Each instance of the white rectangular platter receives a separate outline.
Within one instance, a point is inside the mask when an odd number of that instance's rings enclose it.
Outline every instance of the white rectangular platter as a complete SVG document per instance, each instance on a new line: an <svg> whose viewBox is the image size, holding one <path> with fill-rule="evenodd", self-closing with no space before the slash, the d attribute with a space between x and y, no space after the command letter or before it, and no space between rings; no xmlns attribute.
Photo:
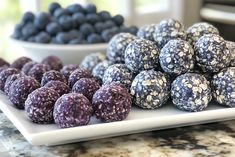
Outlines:
<svg viewBox="0 0 235 157"><path fill-rule="evenodd" d="M11 106L9 101L5 95L0 92L0 108L4 113L11 121L15 126L30 143L34 145L55 145L80 141L85 141L89 140L115 136L129 134L162 129L199 124L226 120L235 119L235 108L228 108L221 106L217 104L210 103L208 108L205 111L193 113L181 111L177 109L170 103L161 108L154 110L145 110L133 107L127 119L123 121L118 122L106 123L101 123L93 117L89 125L85 126L64 129L60 129L59 127L54 124L46 125L39 124L35 124L29 121L25 115L24 111L15 108Z"/></svg>

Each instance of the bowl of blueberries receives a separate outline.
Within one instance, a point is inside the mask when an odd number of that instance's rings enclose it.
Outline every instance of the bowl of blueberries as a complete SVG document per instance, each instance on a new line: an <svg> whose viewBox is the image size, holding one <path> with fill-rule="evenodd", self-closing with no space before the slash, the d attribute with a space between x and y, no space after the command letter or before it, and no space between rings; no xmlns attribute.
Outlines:
<svg viewBox="0 0 235 157"><path fill-rule="evenodd" d="M125 20L123 16L119 14L113 16L107 11L97 11L95 4L87 4L86 7L76 3L63 8L59 3L53 2L48 7L48 12L42 12L35 14L31 12L25 12L19 22L15 27L10 39L12 43L24 48L27 56L32 58L37 61L49 55L54 55L62 59L64 63L79 63L83 57L90 53L99 52L105 52L109 41L113 36L119 33L126 32L136 35L138 28L135 26L125 26L124 23Z"/></svg>

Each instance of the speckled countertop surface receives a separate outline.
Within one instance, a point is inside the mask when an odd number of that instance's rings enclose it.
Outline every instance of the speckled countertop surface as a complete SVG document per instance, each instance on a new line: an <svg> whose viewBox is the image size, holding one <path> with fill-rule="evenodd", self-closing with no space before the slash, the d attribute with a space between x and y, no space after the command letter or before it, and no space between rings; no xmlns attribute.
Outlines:
<svg viewBox="0 0 235 157"><path fill-rule="evenodd" d="M134 157L138 156L143 157L169 157L173 156L182 157L190 157L194 156L199 157L235 157L235 121L228 121L224 122L193 126L174 129L170 129L161 131L150 132L119 137L103 139L86 142L77 143L58 146L33 146L28 143L20 133L12 124L3 113L0 113L0 157L60 157L58 156L67 157L106 157L110 156L115 157Z"/></svg>

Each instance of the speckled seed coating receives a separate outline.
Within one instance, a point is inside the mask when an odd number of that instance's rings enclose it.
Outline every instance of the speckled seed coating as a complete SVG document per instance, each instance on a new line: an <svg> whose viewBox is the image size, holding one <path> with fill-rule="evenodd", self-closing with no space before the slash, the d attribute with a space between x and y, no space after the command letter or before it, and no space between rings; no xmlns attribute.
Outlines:
<svg viewBox="0 0 235 157"><path fill-rule="evenodd" d="M133 73L124 65L126 64L116 64L109 66L105 71L102 80L103 85L106 84L108 84L112 82L115 82L123 84L127 89L129 89L131 85L133 78Z"/></svg>
<svg viewBox="0 0 235 157"><path fill-rule="evenodd" d="M173 39L179 39L186 40L186 32L184 31L184 27L182 23L180 21L173 19L162 20L155 28L154 37L155 42L156 42L158 47L161 48L169 41Z"/></svg>
<svg viewBox="0 0 235 157"><path fill-rule="evenodd" d="M7 67L11 65L10 64L2 58L0 58L0 67L5 67L3 66Z"/></svg>
<svg viewBox="0 0 235 157"><path fill-rule="evenodd" d="M14 81L23 76L25 75L21 73L17 73L19 74L14 74L8 77L5 83L4 90L4 91L8 96L10 88L10 87Z"/></svg>
<svg viewBox="0 0 235 157"><path fill-rule="evenodd" d="M62 69L63 65L63 63L58 57L54 56L50 56L46 57L45 59L43 59L41 63L44 64L48 65L50 71L51 70L55 70L60 71Z"/></svg>
<svg viewBox="0 0 235 157"><path fill-rule="evenodd" d="M41 88L35 90L30 94L29 94L27 99L25 102L25 111L27 116L32 122L42 124L54 123L53 112L54 106L56 101L59 97L58 93L54 90L50 88L45 87L41 87Z"/></svg>
<svg viewBox="0 0 235 157"><path fill-rule="evenodd" d="M195 45L195 49L196 59L197 65L205 72L217 72L223 68L228 66L229 65L231 60L231 56L230 51L226 42L223 38L217 35L213 34L207 34L209 35L205 35L198 39L198 40Z"/></svg>
<svg viewBox="0 0 235 157"><path fill-rule="evenodd" d="M219 32L217 28L210 24L205 22L202 22L194 24L188 28L186 32L187 34L187 40L190 44L194 45L200 37L206 34L215 34L219 35Z"/></svg>
<svg viewBox="0 0 235 157"><path fill-rule="evenodd" d="M95 112L94 113L97 119L99 119L104 122L108 122L119 121L126 119L130 111L132 102L131 101L131 97L125 87L115 82L112 82L112 83L102 86L94 95L92 100L92 104Z"/></svg>
<svg viewBox="0 0 235 157"><path fill-rule="evenodd" d="M235 42L229 41L227 41L228 49L229 47L231 55L231 59L230 66L231 66L235 67Z"/></svg>
<svg viewBox="0 0 235 157"><path fill-rule="evenodd" d="M160 107L168 100L170 91L170 85L166 78L166 77L162 72L158 71L150 70L140 72L133 81L130 89L134 104L142 108L147 109L155 109Z"/></svg>
<svg viewBox="0 0 235 157"><path fill-rule="evenodd" d="M0 90L3 91L4 91L5 81L6 83L7 78L11 75L20 73L20 71L18 69L14 68L5 68L7 69L3 69L0 73Z"/></svg>
<svg viewBox="0 0 235 157"><path fill-rule="evenodd" d="M94 94L100 87L99 83L95 80L97 79L91 78L81 78L81 79L77 81L74 85L72 89L72 92L77 93L83 94L86 98L88 98L89 101L92 101L92 98Z"/></svg>
<svg viewBox="0 0 235 157"><path fill-rule="evenodd" d="M69 65L65 65L60 71L62 75L63 74L65 77L67 81L69 77L72 72L78 68L78 65L76 64L67 64Z"/></svg>
<svg viewBox="0 0 235 157"><path fill-rule="evenodd" d="M39 64L34 65L30 70L29 69L28 76L34 77L38 82L42 82L41 81L43 74L49 70L49 67L47 65L38 63Z"/></svg>
<svg viewBox="0 0 235 157"><path fill-rule="evenodd" d="M137 33L137 37L143 38L151 41L154 41L154 37L153 36L155 31L155 27L158 25L155 24L152 24L148 25L140 27Z"/></svg>
<svg viewBox="0 0 235 157"><path fill-rule="evenodd" d="M99 63L94 67L92 71L92 75L100 82L101 85L102 83L102 79L105 71L111 64L109 61L105 60Z"/></svg>
<svg viewBox="0 0 235 157"><path fill-rule="evenodd" d="M160 52L154 42L144 39L138 38L130 43L127 47L125 53L125 64L133 73L137 73L141 71L156 68L159 66L159 54Z"/></svg>
<svg viewBox="0 0 235 157"><path fill-rule="evenodd" d="M71 89L73 86L79 79L84 78L91 78L93 77L91 73L87 70L86 69L79 68L75 70L74 70L69 77L68 81L68 85L69 85Z"/></svg>
<svg viewBox="0 0 235 157"><path fill-rule="evenodd" d="M107 51L107 57L108 59L112 64L117 63L124 63L124 56L127 45L131 42L136 38L135 36L129 33L120 33L116 35L109 41Z"/></svg>
<svg viewBox="0 0 235 157"><path fill-rule="evenodd" d="M189 43L185 41L180 39L175 39L177 40L172 40L170 41L161 49L159 58L161 67L164 71L164 72L175 75L179 75L183 73L185 73L194 67L194 51L190 44Z"/></svg>
<svg viewBox="0 0 235 157"><path fill-rule="evenodd" d="M231 107L235 107L235 67L229 67L222 70L217 74L214 75L211 83L212 85L212 90L213 98L219 103L223 105L225 105Z"/></svg>
<svg viewBox="0 0 235 157"><path fill-rule="evenodd" d="M23 66L21 70L23 74L24 73L26 75L28 75L28 73L33 66L37 64L38 64L38 63L34 61L29 61L31 62L28 62Z"/></svg>
<svg viewBox="0 0 235 157"><path fill-rule="evenodd" d="M67 85L67 82L64 76L65 75L63 75L58 71L54 70L50 70L50 71L45 72L42 77L41 82L41 86L43 86L48 82L54 80L60 81L66 83Z"/></svg>
<svg viewBox="0 0 235 157"><path fill-rule="evenodd" d="M51 88L53 89L61 96L64 94L66 94L70 92L70 89L68 85L63 82L59 81L50 81L43 86L45 87Z"/></svg>
<svg viewBox="0 0 235 157"><path fill-rule="evenodd" d="M196 112L201 111L207 107L209 102L210 102L212 97L211 95L211 91L209 83L203 75L192 73L187 73L180 76L178 76L172 84L171 89L171 94L172 100L175 106L181 110L192 112Z"/></svg>
<svg viewBox="0 0 235 157"><path fill-rule="evenodd" d="M9 93L8 95L11 102L13 103L14 107L21 109L24 109L25 105L25 101L30 93L41 86L40 85L33 77L28 76L24 75L26 76L23 76L14 81L10 87Z"/></svg>
<svg viewBox="0 0 235 157"><path fill-rule="evenodd" d="M8 68L7 66L2 66L4 67L0 67L0 73L4 70Z"/></svg>
<svg viewBox="0 0 235 157"><path fill-rule="evenodd" d="M54 119L56 124L60 126L58 127L65 128L74 127L78 126L87 125L89 122L93 111L91 103L89 101L84 95L76 93L68 93L70 94L65 94L56 101L53 113Z"/></svg>
<svg viewBox="0 0 235 157"><path fill-rule="evenodd" d="M24 65L29 62L33 60L27 57L21 57L17 59L10 65L10 67L15 68L21 70Z"/></svg>
<svg viewBox="0 0 235 157"><path fill-rule="evenodd" d="M105 60L106 57L105 54L101 53L93 53L91 54L86 56L83 60L80 65L81 68L89 70L91 72L96 65L104 60Z"/></svg>

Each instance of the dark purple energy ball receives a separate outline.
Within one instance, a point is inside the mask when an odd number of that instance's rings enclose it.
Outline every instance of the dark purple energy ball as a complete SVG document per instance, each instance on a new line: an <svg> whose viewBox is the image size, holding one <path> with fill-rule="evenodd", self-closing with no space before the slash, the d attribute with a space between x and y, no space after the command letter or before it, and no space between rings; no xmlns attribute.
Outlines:
<svg viewBox="0 0 235 157"><path fill-rule="evenodd" d="M6 66L6 67L10 66L10 64L2 58L0 58L0 67L2 67Z"/></svg>
<svg viewBox="0 0 235 157"><path fill-rule="evenodd" d="M23 76L23 74L21 73L17 73L19 74L14 74L8 77L5 83L4 90L4 91L8 96L10 88L13 82L19 78Z"/></svg>
<svg viewBox="0 0 235 157"><path fill-rule="evenodd" d="M65 94L58 99L55 104L53 114L56 125L57 124L62 128L66 128L79 126L86 125L88 124L92 115L92 111L93 111L91 103L89 101L84 95L76 93L68 93L70 94Z"/></svg>
<svg viewBox="0 0 235 157"><path fill-rule="evenodd" d="M81 78L81 79L77 81L74 85L72 89L72 92L77 93L83 94L85 96L91 101L92 101L92 98L94 94L100 87L99 83L95 80L97 79L91 78Z"/></svg>
<svg viewBox="0 0 235 157"><path fill-rule="evenodd" d="M120 121L126 119L130 111L132 102L131 101L131 97L130 95L124 86L114 82L111 83L103 86L94 94L92 101L92 104L94 109L94 113L97 118L104 122Z"/></svg>
<svg viewBox="0 0 235 157"><path fill-rule="evenodd" d="M34 77L38 82L42 82L41 81L43 74L49 70L49 67L47 65L38 63L39 64L34 65L30 70L29 69L28 76Z"/></svg>
<svg viewBox="0 0 235 157"><path fill-rule="evenodd" d="M29 94L27 99L25 102L25 111L27 116L32 122L36 123L45 124L52 123L54 122L53 115L53 111L56 100L59 98L59 94L54 90L50 88L44 87L42 87L38 89Z"/></svg>
<svg viewBox="0 0 235 157"><path fill-rule="evenodd" d="M91 78L93 77L91 73L87 70L85 69L79 68L77 69L71 73L70 77L69 75L68 83L71 89L73 86L79 79L84 78Z"/></svg>
<svg viewBox="0 0 235 157"><path fill-rule="evenodd" d="M55 80L61 81L62 82L67 83L66 79L65 79L64 75L62 75L59 71L53 70L49 70L51 71L46 71L48 72L44 73L41 81L41 86L43 86L50 81Z"/></svg>
<svg viewBox="0 0 235 157"><path fill-rule="evenodd" d="M28 62L23 66L21 70L23 74L24 73L26 75L28 75L28 73L33 66L37 64L38 64L38 63L34 61L29 61L31 62Z"/></svg>
<svg viewBox="0 0 235 157"><path fill-rule="evenodd" d="M66 94L70 92L70 89L68 85L63 82L59 81L50 81L43 86L46 87L53 89L61 96L64 94Z"/></svg>
<svg viewBox="0 0 235 157"><path fill-rule="evenodd" d="M65 76L65 77L67 81L69 77L72 72L78 68L78 65L76 64L70 64L66 65L59 71Z"/></svg>
<svg viewBox="0 0 235 157"><path fill-rule="evenodd" d="M10 87L8 96L9 96L10 101L13 103L14 107L21 109L24 109L25 101L30 93L36 89L40 87L40 85L33 77L27 76L23 76L14 81Z"/></svg>
<svg viewBox="0 0 235 157"><path fill-rule="evenodd" d="M43 59L41 63L44 64L48 65L50 70L55 70L60 71L62 69L63 65L62 61L57 57L55 56L50 56L46 57L45 59Z"/></svg>
<svg viewBox="0 0 235 157"><path fill-rule="evenodd" d="M20 73L18 69L14 68L9 68L2 70L0 73L0 90L4 91L4 89L5 83L8 77L14 74L16 74Z"/></svg>
<svg viewBox="0 0 235 157"><path fill-rule="evenodd" d="M24 65L29 62L33 60L27 57L21 57L17 59L10 65L10 67L15 68L21 70Z"/></svg>

